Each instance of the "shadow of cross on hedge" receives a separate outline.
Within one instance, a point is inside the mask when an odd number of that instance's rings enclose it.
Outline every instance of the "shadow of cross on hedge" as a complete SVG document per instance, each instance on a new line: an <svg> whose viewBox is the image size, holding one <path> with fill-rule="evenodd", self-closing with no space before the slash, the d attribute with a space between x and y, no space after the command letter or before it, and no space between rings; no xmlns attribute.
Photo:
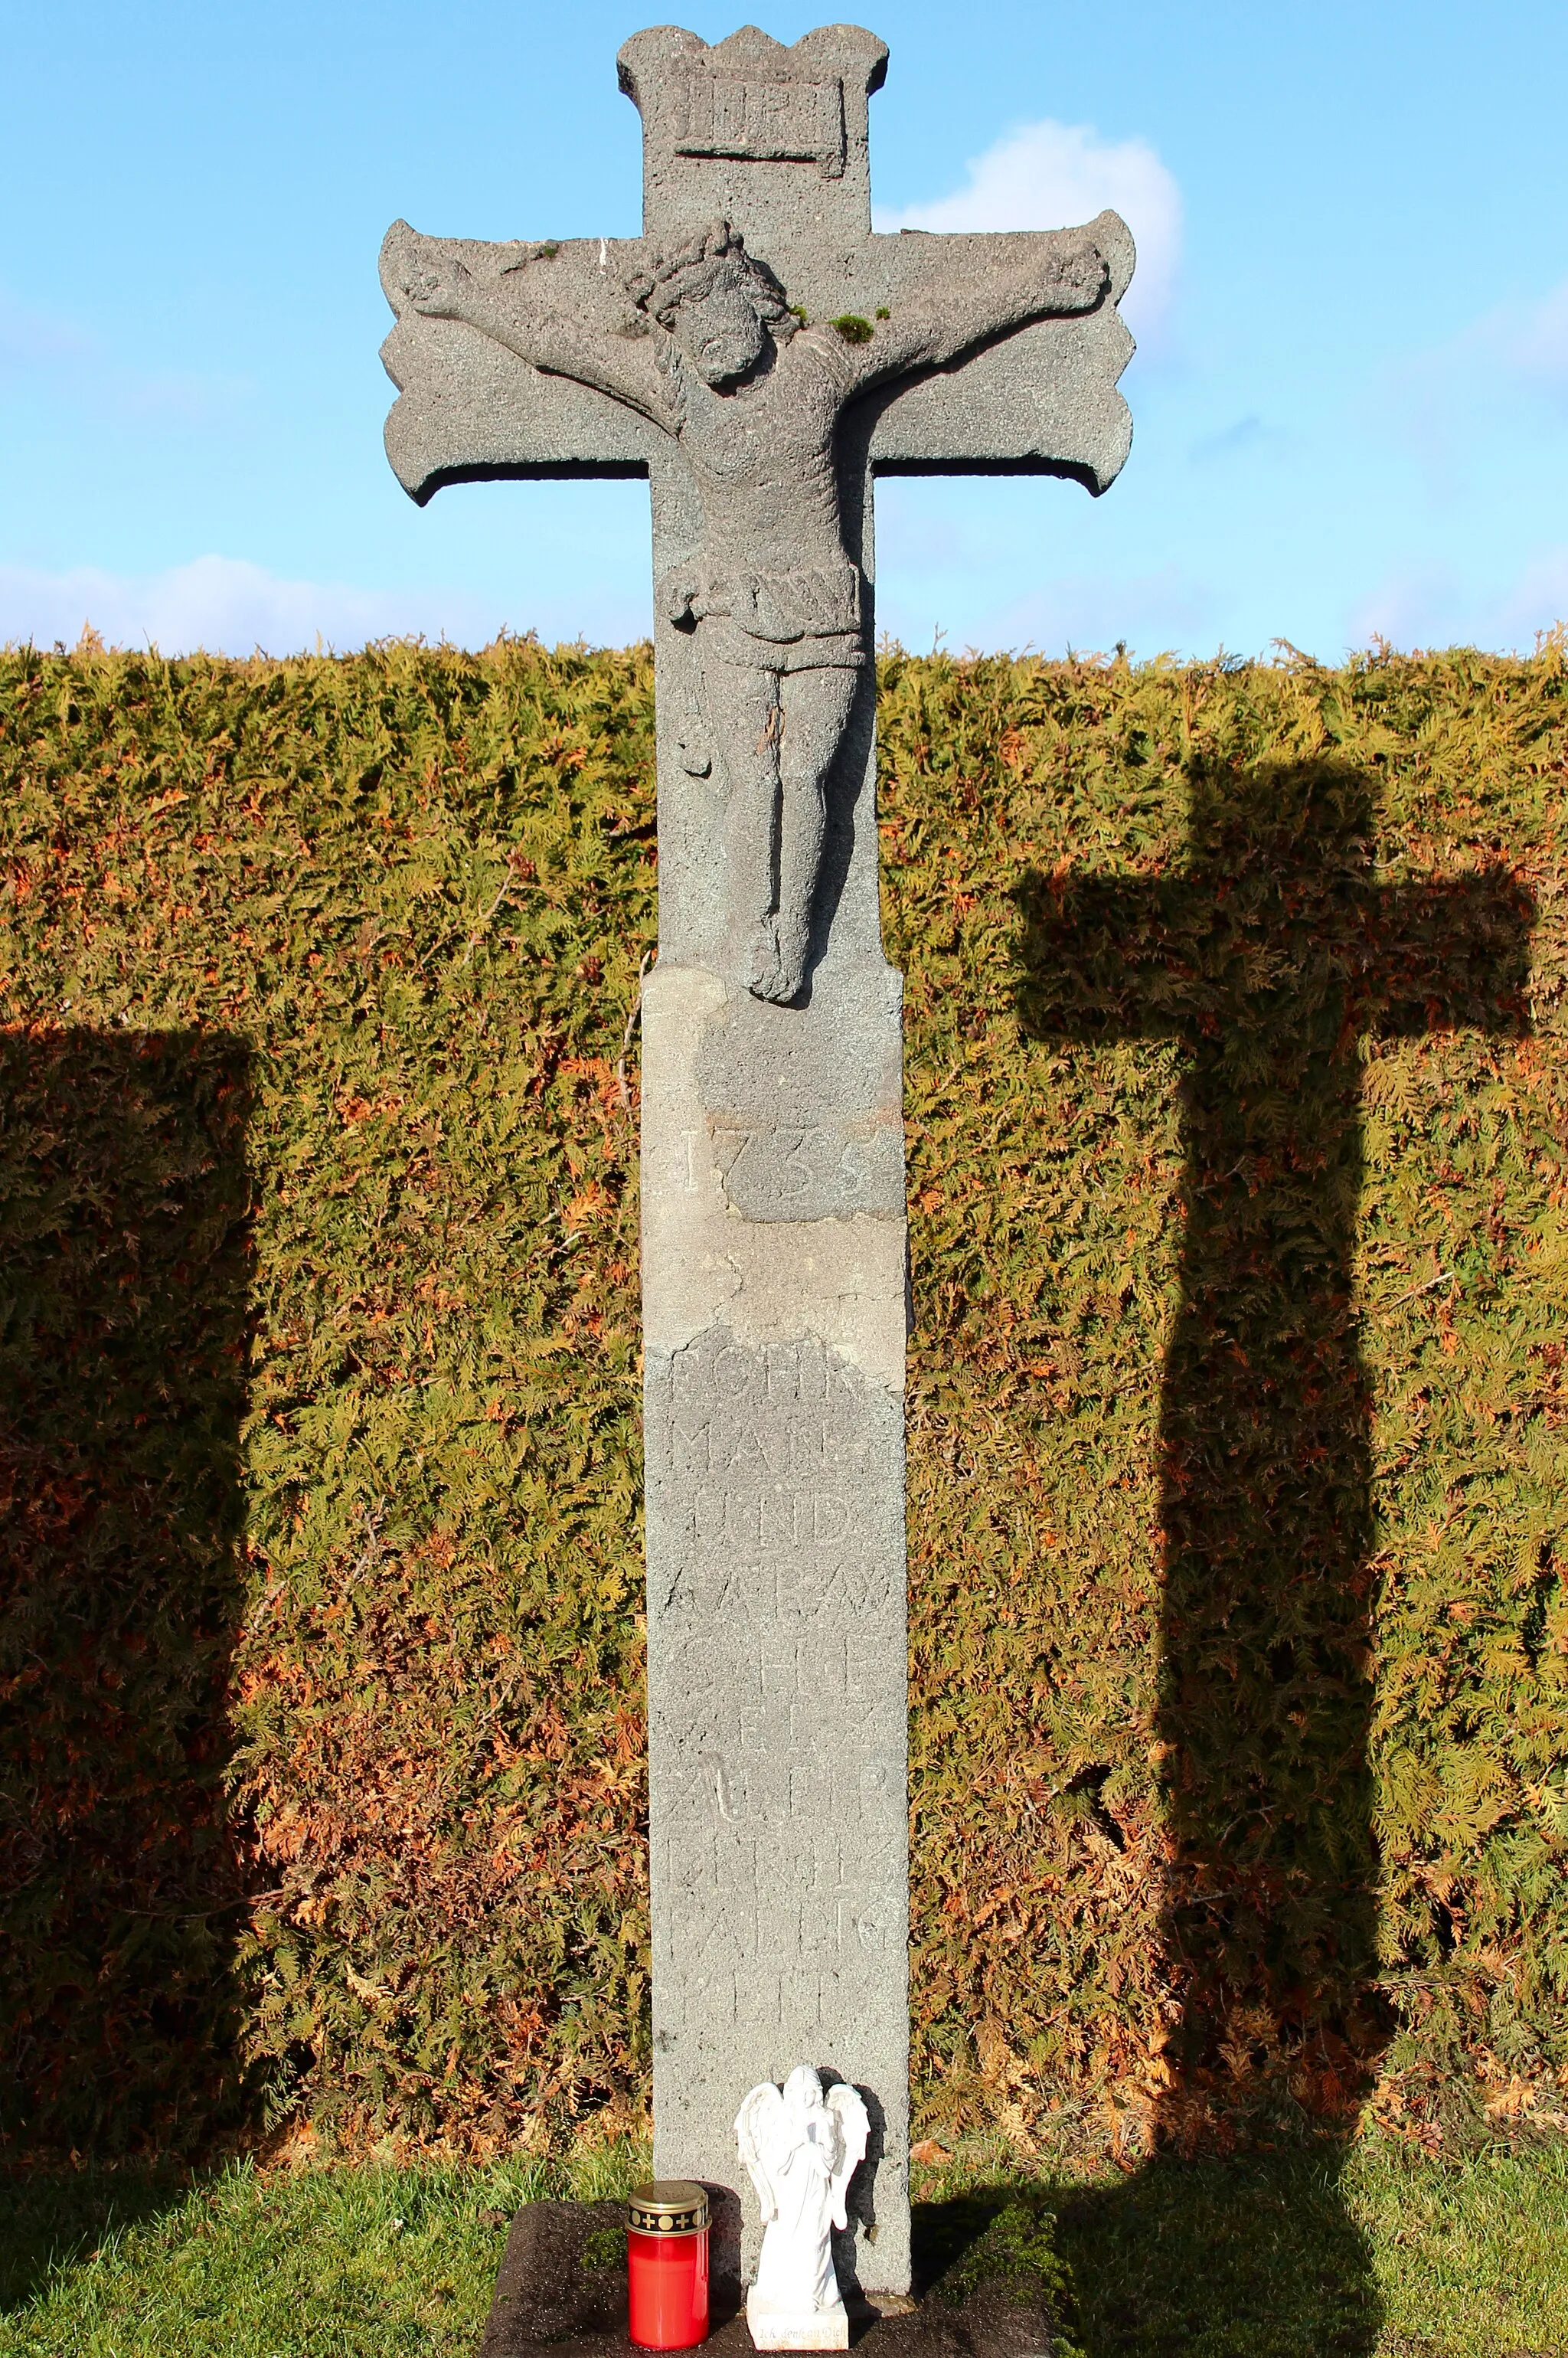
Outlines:
<svg viewBox="0 0 1568 2358"><path fill-rule="evenodd" d="M1373 787L1352 768L1320 763L1195 775L1189 847L1179 870L1149 878L1030 877L1022 889L1022 1022L1033 1036L1123 1040L1173 1035L1184 1044L1184 1211L1181 1299L1168 1347L1160 1424L1164 1588L1159 1714L1166 1823L1173 1854L1164 1916L1165 1965L1180 2011L1162 2132L1187 2141L1243 2105L1242 2087L1288 2084L1329 2116L1352 2104L1389 2029L1374 1987L1376 1864L1368 1760L1371 1512L1368 1402L1352 1272L1362 1167L1357 1040L1472 1026L1522 1036L1532 902L1503 868L1444 881L1381 884L1373 867Z"/></svg>

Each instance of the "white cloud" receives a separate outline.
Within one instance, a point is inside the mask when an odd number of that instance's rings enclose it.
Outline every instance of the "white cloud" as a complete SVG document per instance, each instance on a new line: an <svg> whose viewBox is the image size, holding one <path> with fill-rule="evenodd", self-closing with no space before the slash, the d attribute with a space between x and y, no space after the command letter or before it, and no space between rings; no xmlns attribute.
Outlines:
<svg viewBox="0 0 1568 2358"><path fill-rule="evenodd" d="M988 643L1015 648L1033 647L1052 657L1070 651L1108 653L1120 642L1136 657L1150 658L1161 653L1211 654L1217 644L1219 605L1209 587L1177 563L1169 563L1141 574L1069 576L1030 590L1000 613Z"/></svg>
<svg viewBox="0 0 1568 2358"><path fill-rule="evenodd" d="M1475 331L1478 341L1491 325L1495 328L1502 357L1521 377L1560 398L1568 397L1568 279L1563 280L1535 305L1502 311Z"/></svg>
<svg viewBox="0 0 1568 2358"><path fill-rule="evenodd" d="M1360 646L1376 635L1400 648L1439 648L1458 644L1529 653L1538 637L1568 619L1568 546L1540 549L1525 563L1510 583L1476 591L1447 566L1431 565L1392 574L1357 609L1350 642Z"/></svg>
<svg viewBox="0 0 1568 2358"><path fill-rule="evenodd" d="M204 650L245 657L258 649L278 655L324 645L345 651L384 635L449 635L476 645L495 633L474 599L459 594L365 590L348 585L283 579L248 561L211 555L158 573L129 577L86 566L58 573L0 564L0 643L73 644L88 623L111 645L157 648L168 654Z"/></svg>
<svg viewBox="0 0 1568 2358"><path fill-rule="evenodd" d="M1509 644L1527 646L1532 644L1537 635L1568 622L1568 546L1539 552L1527 565L1503 599L1501 612Z"/></svg>
<svg viewBox="0 0 1568 2358"><path fill-rule="evenodd" d="M90 362L97 358L97 344L75 323L62 318L33 311L16 303L5 291L0 288L0 372L14 373L31 369L53 370Z"/></svg>
<svg viewBox="0 0 1568 2358"><path fill-rule="evenodd" d="M1568 406L1568 278L1533 302L1511 301L1496 305L1434 346L1414 352L1389 368L1374 398L1377 409L1424 467L1433 496L1443 499L1494 465L1498 449L1518 451L1520 435L1539 430L1544 407L1560 412Z"/></svg>
<svg viewBox="0 0 1568 2358"><path fill-rule="evenodd" d="M254 388L246 377L211 370L143 369L115 360L99 338L72 319L28 309L0 287L0 384L42 387L49 397L75 400L97 412L134 420L164 418L178 425L197 425L232 415L243 406Z"/></svg>
<svg viewBox="0 0 1568 2358"><path fill-rule="evenodd" d="M1403 650L1479 641L1479 633L1460 624L1460 613L1465 601L1461 585L1450 568L1435 564L1391 572L1354 611L1347 644L1359 647L1379 639Z"/></svg>
<svg viewBox="0 0 1568 2358"><path fill-rule="evenodd" d="M1182 200L1177 181L1152 146L1141 138L1104 140L1092 126L1065 124L1047 119L1011 131L967 166L968 182L946 197L894 211L877 209L877 228L959 232L1053 229L1081 224L1109 206L1126 219L1138 246L1138 267L1122 308L1136 334L1156 345L1169 317L1175 290L1182 233Z"/></svg>

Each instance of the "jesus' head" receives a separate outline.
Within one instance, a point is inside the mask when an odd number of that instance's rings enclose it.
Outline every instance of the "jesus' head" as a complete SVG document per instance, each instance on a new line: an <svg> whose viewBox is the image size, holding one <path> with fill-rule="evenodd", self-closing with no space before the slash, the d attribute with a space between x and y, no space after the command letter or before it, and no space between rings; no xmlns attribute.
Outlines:
<svg viewBox="0 0 1568 2358"><path fill-rule="evenodd" d="M627 284L633 301L667 330L709 387L730 391L749 380L763 362L772 341L785 341L798 325L778 281L766 265L746 253L741 233L720 220L676 249L655 256L651 267L635 275Z"/></svg>

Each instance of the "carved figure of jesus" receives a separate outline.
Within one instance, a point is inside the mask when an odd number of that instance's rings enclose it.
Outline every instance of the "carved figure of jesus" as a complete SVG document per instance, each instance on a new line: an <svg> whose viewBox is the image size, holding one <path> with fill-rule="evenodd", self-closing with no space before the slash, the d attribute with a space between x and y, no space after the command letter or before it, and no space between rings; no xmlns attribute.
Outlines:
<svg viewBox="0 0 1568 2358"><path fill-rule="evenodd" d="M708 734L716 746L723 796L730 962L735 978L760 999L788 1004L804 990L827 826L827 790L869 652L865 580L845 541L837 442L846 408L877 384L953 363L980 345L1035 320L1092 309L1106 293L1109 269L1093 224L1050 239L1033 237L1015 267L993 262L965 284L913 281L895 315L805 323L777 277L726 221L718 221L622 281L605 271L584 315L581 278L573 281L569 314L552 310L551 245L498 244L470 263L398 222L384 249L384 272L416 312L460 320L541 369L589 385L638 411L677 442L698 491L703 527L697 562L667 573L655 588L665 620L696 634ZM697 775L713 756L703 749L687 757Z"/></svg>

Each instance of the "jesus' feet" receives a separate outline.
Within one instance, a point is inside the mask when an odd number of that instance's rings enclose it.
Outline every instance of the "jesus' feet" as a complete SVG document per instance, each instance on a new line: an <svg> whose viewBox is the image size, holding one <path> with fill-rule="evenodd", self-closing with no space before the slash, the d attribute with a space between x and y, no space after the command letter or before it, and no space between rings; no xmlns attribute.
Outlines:
<svg viewBox="0 0 1568 2358"><path fill-rule="evenodd" d="M798 996L805 980L805 943L794 940L791 932L781 927L778 918L771 916L761 923L752 939L747 964L747 984L752 994L771 1003L786 1004Z"/></svg>
<svg viewBox="0 0 1568 2358"><path fill-rule="evenodd" d="M765 1000L773 1000L779 996L777 986L780 979L779 949L775 919L769 915L758 923L747 946L742 963L742 968L747 986L753 995Z"/></svg>

